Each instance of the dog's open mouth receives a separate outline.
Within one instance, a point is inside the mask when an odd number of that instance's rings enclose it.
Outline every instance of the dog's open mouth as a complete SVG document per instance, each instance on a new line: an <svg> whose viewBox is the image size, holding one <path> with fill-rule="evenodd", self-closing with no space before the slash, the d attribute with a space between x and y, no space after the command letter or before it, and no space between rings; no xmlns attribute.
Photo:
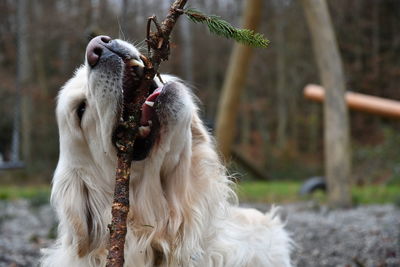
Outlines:
<svg viewBox="0 0 400 267"><path fill-rule="evenodd" d="M141 114L139 131L139 135L135 142L133 152L133 160L139 160L144 159L148 154L158 133L159 123L156 113L156 101L162 90L162 88L157 88L157 84L154 82L151 87L148 95L145 101L141 106ZM135 101L138 96L137 88L139 88L141 82L143 71L143 64L135 59L130 59L128 60L124 60L125 66L123 76L123 84L122 88L124 108Z"/></svg>
<svg viewBox="0 0 400 267"><path fill-rule="evenodd" d="M146 100L142 105L141 110L141 114L139 132L140 137L144 138L148 136L149 135L151 131L151 127L153 127L153 121L157 120L155 109L156 108L155 103L163 88L161 87L160 87L156 89L146 98Z"/></svg>

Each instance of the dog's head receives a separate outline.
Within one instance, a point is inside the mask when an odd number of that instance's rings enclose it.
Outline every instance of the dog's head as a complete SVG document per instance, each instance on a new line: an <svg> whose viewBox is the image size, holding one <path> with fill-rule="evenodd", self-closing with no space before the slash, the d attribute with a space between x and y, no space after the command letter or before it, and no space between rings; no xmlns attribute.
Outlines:
<svg viewBox="0 0 400 267"><path fill-rule="evenodd" d="M105 36L100 36L91 40L87 47L85 64L77 70L73 78L69 80L60 92L57 109L57 116L60 133L60 161L66 156L70 165L72 160L76 167L91 165L96 165L101 168L115 166L116 158L116 150L113 143L113 135L118 118L123 107L123 99L130 101L134 98L143 67L139 52L133 45L121 40L113 40ZM183 138L190 130L190 124L195 108L191 95L187 88L178 79L168 76L164 76L164 85L156 78L146 102L142 107L140 136L135 144L134 153L134 160L142 160L151 155L154 150L167 150L179 154L179 148Z"/></svg>
<svg viewBox="0 0 400 267"><path fill-rule="evenodd" d="M52 202L57 208L60 219L60 227L67 236L72 236L71 243L78 247L79 255L83 255L104 241L107 231L106 226L110 220L110 207L114 188L115 174L117 163L117 152L113 139L119 117L125 101L135 97L135 91L143 66L139 56L139 52L133 45L121 40L112 40L108 37L100 36L93 39L87 46L85 62L65 85L59 93L56 113L60 138L60 155L53 181ZM156 78L153 87L142 108L140 139L136 142L134 150L134 161L131 182L135 185L131 194L132 200L137 202L134 207L141 210L132 211L130 214L138 213L145 223L153 223L156 216L166 218L172 211L168 203L178 203L174 200L179 193L183 198L189 181L189 171L192 159L192 145L199 140L207 140L208 136L197 115L196 108L190 90L176 78L169 76L163 76L164 85ZM137 215L135 222L141 222Z"/></svg>

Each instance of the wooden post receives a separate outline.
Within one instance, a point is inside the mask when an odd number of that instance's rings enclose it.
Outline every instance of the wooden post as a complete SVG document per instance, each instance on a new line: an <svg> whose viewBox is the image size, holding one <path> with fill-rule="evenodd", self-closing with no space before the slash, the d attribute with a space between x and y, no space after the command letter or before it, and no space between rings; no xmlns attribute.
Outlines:
<svg viewBox="0 0 400 267"><path fill-rule="evenodd" d="M236 117L240 101L241 92L245 84L248 70L253 48L240 44L235 44L230 59L218 106L216 125L216 137L219 150L225 160L229 160L231 154L231 150L236 131ZM261 20L262 2L261 0L246 0L246 7L244 15L243 28L254 30L256 29Z"/></svg>
<svg viewBox="0 0 400 267"><path fill-rule="evenodd" d="M344 97L345 87L345 82L342 63L326 0L301 0L311 35L315 57L317 61L322 84L326 89L326 99L324 103L324 138L325 168L326 178L328 186L328 198L330 206L339 207L351 207L350 180L351 171L350 140L349 131L348 112Z"/></svg>

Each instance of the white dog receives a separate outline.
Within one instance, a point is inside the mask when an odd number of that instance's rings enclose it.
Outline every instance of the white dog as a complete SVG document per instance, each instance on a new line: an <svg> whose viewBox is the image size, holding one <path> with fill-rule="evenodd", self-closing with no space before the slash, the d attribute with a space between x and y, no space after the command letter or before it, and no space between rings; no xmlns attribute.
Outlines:
<svg viewBox="0 0 400 267"><path fill-rule="evenodd" d="M125 247L125 266L225 266L229 267L240 266L291 266L290 260L291 240L279 218L272 212L264 214L252 209L243 209L236 206L236 196L230 188L231 184L216 152L212 139L200 119L190 90L178 79L163 75L164 86L158 80L154 82L154 91L142 107L141 138L136 145L130 185L130 210L128 216L128 230ZM113 135L124 97L131 97L136 93L128 89L134 87L143 66L137 49L129 43L104 36L93 38L87 47L85 64L77 70L73 78L68 81L60 92L56 111L60 137L60 157L54 176L51 201L59 217L58 238L53 248L44 250L41 266L105 266L109 236L108 225L111 221L111 210L117 161L116 150L113 144Z"/></svg>

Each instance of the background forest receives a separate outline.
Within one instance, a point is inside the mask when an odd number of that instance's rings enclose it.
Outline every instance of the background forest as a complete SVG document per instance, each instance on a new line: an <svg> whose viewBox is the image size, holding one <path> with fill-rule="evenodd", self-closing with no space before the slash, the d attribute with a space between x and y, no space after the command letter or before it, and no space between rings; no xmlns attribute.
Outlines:
<svg viewBox="0 0 400 267"><path fill-rule="evenodd" d="M0 170L0 182L46 183L50 181L58 156L58 136L54 113L57 93L61 86L73 73L75 68L83 63L85 48L92 35L102 34L131 41L144 48L146 18L154 13L162 18L171 1L141 0L95 0L89 1L67 0L28 0L26 10L18 10L17 1L0 0L0 161L9 161L12 157L12 137L19 111L21 120L21 155L26 167L18 170ZM309 83L320 83L312 48L309 32L299 0L269 0L264 2L262 22L257 30L272 41L268 49L255 49L238 113L238 132L235 142L235 151L261 173L263 177L282 180L302 180L315 175L323 175L323 148L322 105L303 98L303 87ZM328 2L344 66L348 90L399 100L400 64L400 0L336 0ZM161 66L161 71L181 76L191 84L202 103L203 118L212 129L214 124L221 87L223 82L233 42L210 34L205 27L191 23L182 17L174 33L170 60ZM400 183L400 138L398 134L400 123L394 120L357 112L350 112L353 158L353 179L356 184ZM219 15L236 26L240 26L243 4L243 0L189 0L189 5L210 14ZM22 54L17 57L18 45ZM17 100L18 93L21 97L20 105Z"/></svg>
<svg viewBox="0 0 400 267"><path fill-rule="evenodd" d="M256 11L263 13L257 30L272 42L267 49L254 49L248 64L231 64L233 55L248 53L247 48L240 51L234 41L211 35L205 26L191 23L185 16L180 18L173 32L170 61L161 64L161 71L182 77L192 86L201 103L201 115L209 128L214 131L223 154L225 137L235 132L234 143L227 145L229 171L241 182L235 187L242 205L266 212L274 202L282 208L280 214L296 244L292 256L293 265L301 267L342 266L400 266L400 121L395 119L350 110L351 149L349 149L346 112L342 92L344 87L349 91L400 101L400 0L190 0L187 5L208 14L216 14L239 28L247 20L257 21ZM50 183L58 158L58 132L54 113L58 91L84 61L86 47L90 39L101 34L130 41L145 50L146 19L153 14L163 19L172 0L0 0L0 266L36 266L41 256L40 249L52 245L57 235L57 216L49 205ZM235 77L246 79L237 109L236 127L222 127L221 111L234 119L230 108L221 108L228 92L239 92L241 83ZM327 89L326 105L305 99L302 89L310 83L323 84ZM318 191L307 195L299 194L310 177L325 176L329 190L327 194ZM343 64L344 82L336 42L336 37ZM324 122L329 107L334 119ZM242 67L237 76L226 70ZM330 12L334 33L329 21Z"/></svg>

